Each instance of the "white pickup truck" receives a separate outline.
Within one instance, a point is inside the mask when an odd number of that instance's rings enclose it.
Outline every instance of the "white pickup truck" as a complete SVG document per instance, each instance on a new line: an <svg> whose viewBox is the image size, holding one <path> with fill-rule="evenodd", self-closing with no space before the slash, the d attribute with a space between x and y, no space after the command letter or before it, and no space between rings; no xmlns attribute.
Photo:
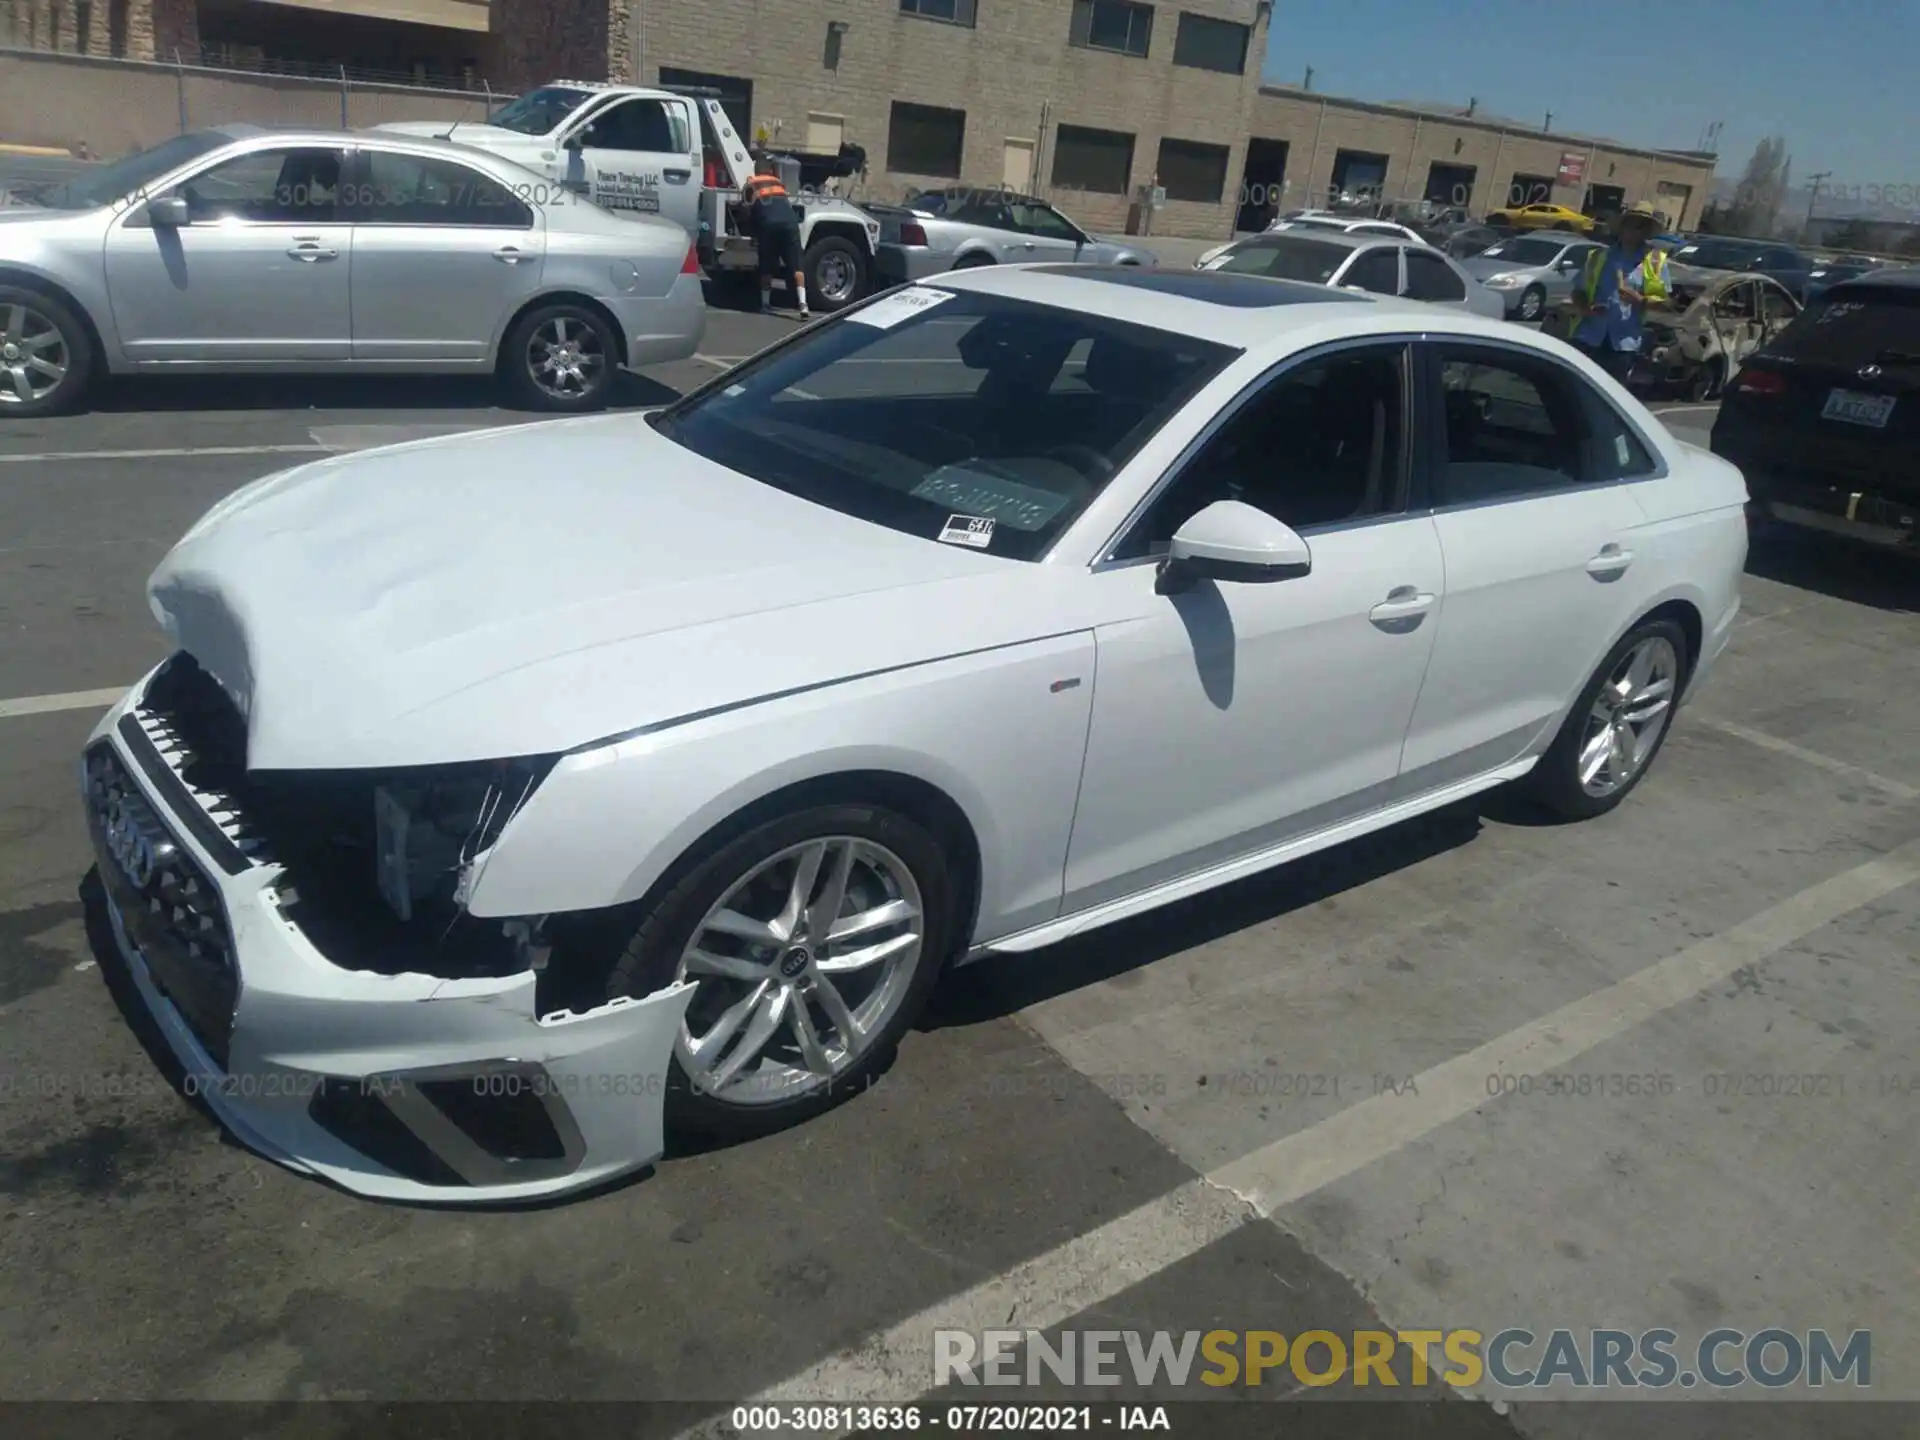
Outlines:
<svg viewBox="0 0 1920 1440"><path fill-rule="evenodd" d="M484 121L390 123L375 128L398 133L440 137L491 151L564 184L609 210L656 214L681 224L698 243L701 263L715 276L755 270L757 261L753 239L740 233L729 207L753 171L749 152L718 99L706 94L598 82L557 80L525 93ZM801 212L801 243L810 303L818 310L835 311L863 295L871 284L881 223L845 199L808 194L794 197Z"/></svg>

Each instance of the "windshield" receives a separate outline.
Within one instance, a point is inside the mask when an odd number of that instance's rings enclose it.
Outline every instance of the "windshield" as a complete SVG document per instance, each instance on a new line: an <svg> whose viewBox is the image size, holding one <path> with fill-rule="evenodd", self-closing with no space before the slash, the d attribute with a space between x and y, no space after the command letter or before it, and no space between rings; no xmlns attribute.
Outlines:
<svg viewBox="0 0 1920 1440"><path fill-rule="evenodd" d="M894 530L1018 560L1037 560L1117 472L1238 350L1097 315L981 294L912 286L867 304L766 353L652 418L658 432L686 449L787 493Z"/></svg>
<svg viewBox="0 0 1920 1440"><path fill-rule="evenodd" d="M1545 266L1554 262L1564 247L1564 242L1541 239L1537 238L1511 239L1494 245L1484 252L1485 258L1501 259L1515 265L1530 266Z"/></svg>
<svg viewBox="0 0 1920 1440"><path fill-rule="evenodd" d="M569 115L589 99L592 92L574 87L548 86L531 91L507 105L488 120L487 124L527 135L544 135L552 131Z"/></svg>
<svg viewBox="0 0 1920 1440"><path fill-rule="evenodd" d="M1230 250L1209 268L1218 270L1326 285L1354 251L1350 246L1302 237L1247 242Z"/></svg>
<svg viewBox="0 0 1920 1440"><path fill-rule="evenodd" d="M1767 346L1767 353L1787 360L1855 369L1872 363L1910 373L1920 368L1920 291L1869 284L1841 286L1824 293Z"/></svg>
<svg viewBox="0 0 1920 1440"><path fill-rule="evenodd" d="M135 194L175 169L231 143L233 137L213 130L178 135L152 148L104 165L91 167L73 179L26 192L28 201L53 209L80 210L95 208Z"/></svg>
<svg viewBox="0 0 1920 1440"><path fill-rule="evenodd" d="M1700 241L1687 243L1672 252L1671 259L1675 262L1700 268L1715 269L1746 269L1763 253L1757 248L1726 242Z"/></svg>

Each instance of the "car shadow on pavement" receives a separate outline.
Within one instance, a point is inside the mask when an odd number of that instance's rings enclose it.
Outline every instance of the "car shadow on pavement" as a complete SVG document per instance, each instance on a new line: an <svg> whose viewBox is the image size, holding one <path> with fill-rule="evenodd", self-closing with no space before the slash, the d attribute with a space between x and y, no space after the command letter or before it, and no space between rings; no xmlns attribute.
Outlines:
<svg viewBox="0 0 1920 1440"><path fill-rule="evenodd" d="M389 376L291 375L119 376L108 381L87 408L97 414L245 411L327 411L514 409L502 386L491 376ZM670 403L680 392L642 374L621 372L609 408L632 408Z"/></svg>
<svg viewBox="0 0 1920 1440"><path fill-rule="evenodd" d="M1792 587L1883 610L1904 613L1920 611L1920 548L1904 555L1816 533L1806 533L1789 526L1776 524L1757 526L1751 536L1746 573Z"/></svg>
<svg viewBox="0 0 1920 1440"><path fill-rule="evenodd" d="M1112 979L1149 964L1302 909L1471 842L1480 833L1485 806L1477 799L1455 804L1231 884L1062 942L1039 952L987 956L950 974L935 992L917 1028L924 1031L977 1024L999 1018L1073 990Z"/></svg>

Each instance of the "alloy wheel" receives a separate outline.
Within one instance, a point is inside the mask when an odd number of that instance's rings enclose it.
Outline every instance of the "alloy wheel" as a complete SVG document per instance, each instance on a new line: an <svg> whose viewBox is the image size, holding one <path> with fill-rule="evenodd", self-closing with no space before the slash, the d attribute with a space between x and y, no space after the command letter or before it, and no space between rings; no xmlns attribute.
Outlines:
<svg viewBox="0 0 1920 1440"><path fill-rule="evenodd" d="M560 400L577 400L594 390L604 378L607 359L600 335L594 328L576 317L554 316L537 327L528 341L527 366L534 384L543 392Z"/></svg>
<svg viewBox="0 0 1920 1440"><path fill-rule="evenodd" d="M728 1103L750 1106L784 1103L827 1086L861 1060L902 1003L922 962L925 914L920 888L904 860L869 839L842 835L811 839L766 859L733 883L695 928L680 958L676 979L696 983L675 1052L692 1086Z"/></svg>
<svg viewBox="0 0 1920 1440"><path fill-rule="evenodd" d="M1595 798L1607 796L1630 784L1645 766L1670 721L1679 672L1678 656L1670 640L1655 634L1637 643L1622 659L1597 693L1585 726L1577 756L1577 774L1584 793Z"/></svg>
<svg viewBox="0 0 1920 1440"><path fill-rule="evenodd" d="M16 303L8 305L0 313L5 328L0 333L0 405L33 403L45 399L65 381L72 361L71 349L63 332L55 322L32 306Z"/></svg>

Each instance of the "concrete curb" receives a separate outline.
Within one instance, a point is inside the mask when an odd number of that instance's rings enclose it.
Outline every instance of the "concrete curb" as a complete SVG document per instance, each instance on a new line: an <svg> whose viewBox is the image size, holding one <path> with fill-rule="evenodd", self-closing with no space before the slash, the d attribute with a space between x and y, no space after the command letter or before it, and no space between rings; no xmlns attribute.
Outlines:
<svg viewBox="0 0 1920 1440"><path fill-rule="evenodd" d="M0 154L65 158L70 159L76 158L69 148L0 143Z"/></svg>

